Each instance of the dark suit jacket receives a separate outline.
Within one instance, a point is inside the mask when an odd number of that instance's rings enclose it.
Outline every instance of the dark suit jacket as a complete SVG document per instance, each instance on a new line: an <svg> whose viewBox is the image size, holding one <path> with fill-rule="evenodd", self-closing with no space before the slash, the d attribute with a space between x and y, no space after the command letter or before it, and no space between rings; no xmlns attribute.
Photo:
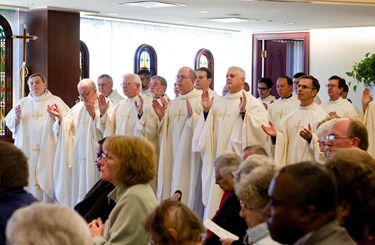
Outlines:
<svg viewBox="0 0 375 245"><path fill-rule="evenodd" d="M108 182L103 180L99 180L88 192L83 200L77 204L74 208L89 224L93 219L102 218L103 223L107 220L109 215L111 211L115 205L114 201L108 198L108 194L115 188L112 184Z"/></svg>
<svg viewBox="0 0 375 245"><path fill-rule="evenodd" d="M234 191L233 191L228 198L224 203L215 217L213 221L215 223L226 230L240 237L240 238L244 236L248 227L244 219L239 216L239 213L241 209L239 200L237 198ZM214 234L210 238L206 239L204 245L221 245L221 242L219 241L219 237Z"/></svg>

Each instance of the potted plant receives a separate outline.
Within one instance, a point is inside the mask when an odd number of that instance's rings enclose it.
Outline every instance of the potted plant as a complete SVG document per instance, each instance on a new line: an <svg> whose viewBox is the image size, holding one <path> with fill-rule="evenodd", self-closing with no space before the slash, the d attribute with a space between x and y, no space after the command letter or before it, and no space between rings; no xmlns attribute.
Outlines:
<svg viewBox="0 0 375 245"><path fill-rule="evenodd" d="M371 55L369 54L371 53L367 53L364 59L357 63L357 61L352 67L352 71L348 72L346 72L346 75L353 78L357 81L357 84L362 83L366 86L374 85L375 79L375 53ZM354 85L352 90L356 91L358 85ZM351 82L349 82L348 85L351 86Z"/></svg>

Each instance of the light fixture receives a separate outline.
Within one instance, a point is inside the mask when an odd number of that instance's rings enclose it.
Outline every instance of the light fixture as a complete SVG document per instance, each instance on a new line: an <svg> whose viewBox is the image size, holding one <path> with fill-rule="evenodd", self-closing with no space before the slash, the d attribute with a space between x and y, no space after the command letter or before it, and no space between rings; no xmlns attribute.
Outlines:
<svg viewBox="0 0 375 245"><path fill-rule="evenodd" d="M183 4L174 3L170 2L154 1L137 1L139 2L121 3L116 3L114 4L121 5L125 5L138 7L149 8L161 8L170 7L183 6L187 6Z"/></svg>
<svg viewBox="0 0 375 245"><path fill-rule="evenodd" d="M253 20L248 19L233 17L225 17L221 18L217 18L207 19L207 20L215 22L226 23L237 23L244 22L255 21Z"/></svg>

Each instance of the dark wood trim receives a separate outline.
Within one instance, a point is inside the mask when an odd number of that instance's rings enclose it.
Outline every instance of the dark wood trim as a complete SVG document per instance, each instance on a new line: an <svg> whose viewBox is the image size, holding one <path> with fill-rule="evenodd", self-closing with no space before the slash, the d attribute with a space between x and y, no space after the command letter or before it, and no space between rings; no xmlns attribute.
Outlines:
<svg viewBox="0 0 375 245"><path fill-rule="evenodd" d="M257 66L261 63L262 41L265 40L286 39L295 40L304 40L304 72L309 75L309 61L310 39L310 32L296 32L294 33L277 33L253 34L253 56L252 75L253 73L252 82L252 93L255 97L257 92L256 90L257 82L257 77L261 77L261 67Z"/></svg>
<svg viewBox="0 0 375 245"><path fill-rule="evenodd" d="M6 60L5 67L5 86L6 92L5 111L5 115L12 109L13 103L12 105L13 99L13 42L12 35L13 35L11 27L7 20L1 15L0 16L0 24L3 28L6 36L5 39L6 54L5 55ZM6 127L5 130L5 137L0 137L0 140L4 140L6 141L13 142L12 134L10 130Z"/></svg>
<svg viewBox="0 0 375 245"><path fill-rule="evenodd" d="M208 61L208 69L211 71L212 75L212 81L210 85L210 87L213 91L214 89L214 58L211 52L207 49L201 48L203 49L198 50L198 51L195 56L194 70L195 69L196 71L199 67L200 69L199 64L201 62L199 62L202 55L206 57Z"/></svg>
<svg viewBox="0 0 375 245"><path fill-rule="evenodd" d="M82 75L82 79L85 78L89 78L89 51L87 45L82 41L80 41L80 51L82 55L81 58L82 69L81 73Z"/></svg>
<svg viewBox="0 0 375 245"><path fill-rule="evenodd" d="M157 55L155 49L151 46L147 44L141 44L137 49L135 53L134 60L134 73L138 73L141 69L143 67L140 67L140 60L142 52L145 51L149 53L150 57L150 77L157 75Z"/></svg>

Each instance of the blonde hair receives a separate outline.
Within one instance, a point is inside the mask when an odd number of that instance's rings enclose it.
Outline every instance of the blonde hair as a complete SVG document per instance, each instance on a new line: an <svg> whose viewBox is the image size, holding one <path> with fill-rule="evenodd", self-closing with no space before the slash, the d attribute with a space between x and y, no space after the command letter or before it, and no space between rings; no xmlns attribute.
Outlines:
<svg viewBox="0 0 375 245"><path fill-rule="evenodd" d="M156 173L154 167L156 159L154 147L146 138L134 136L112 136L107 138L103 145L103 151L110 151L117 159L114 166L114 177L116 182L130 186L142 183L147 183L155 177Z"/></svg>

